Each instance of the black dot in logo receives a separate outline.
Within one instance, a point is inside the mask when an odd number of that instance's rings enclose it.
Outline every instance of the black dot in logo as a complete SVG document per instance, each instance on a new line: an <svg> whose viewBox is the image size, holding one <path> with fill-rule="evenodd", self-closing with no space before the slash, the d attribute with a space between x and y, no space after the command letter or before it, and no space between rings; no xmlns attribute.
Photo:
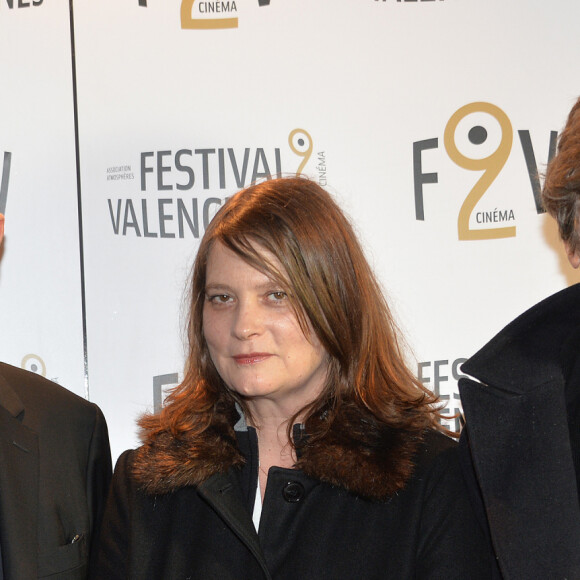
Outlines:
<svg viewBox="0 0 580 580"><path fill-rule="evenodd" d="M305 142L304 143L304 139L298 139L298 141L297 141L299 146L303 146Z"/></svg>
<svg viewBox="0 0 580 580"><path fill-rule="evenodd" d="M33 363L31 366L31 371L36 373L38 369L38 366L37 365Z"/></svg>
<svg viewBox="0 0 580 580"><path fill-rule="evenodd" d="M487 138L487 132L485 128L481 126L475 126L469 131L468 136L470 142L476 145L479 145L485 142Z"/></svg>

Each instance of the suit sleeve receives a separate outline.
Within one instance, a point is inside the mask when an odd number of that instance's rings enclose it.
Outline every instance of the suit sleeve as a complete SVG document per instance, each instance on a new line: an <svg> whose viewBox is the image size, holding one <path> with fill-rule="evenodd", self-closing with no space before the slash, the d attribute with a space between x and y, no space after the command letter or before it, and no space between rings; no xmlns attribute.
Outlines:
<svg viewBox="0 0 580 580"><path fill-rule="evenodd" d="M99 534L112 474L111 456L107 425L101 410L95 406L96 411L94 425L88 453L86 482L87 488L87 500L90 504L89 509L92 518L91 525L92 529L91 546L91 559L97 549Z"/></svg>

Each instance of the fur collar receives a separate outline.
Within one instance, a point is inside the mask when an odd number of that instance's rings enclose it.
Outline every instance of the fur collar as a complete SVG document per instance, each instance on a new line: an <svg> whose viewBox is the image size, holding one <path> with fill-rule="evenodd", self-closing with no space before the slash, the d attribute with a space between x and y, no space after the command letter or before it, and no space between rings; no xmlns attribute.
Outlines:
<svg viewBox="0 0 580 580"><path fill-rule="evenodd" d="M343 405L330 425L324 416L308 420L305 426L306 435L296 442L298 457L296 467L309 476L369 499L380 501L387 500L404 487L414 468L413 458L423 438L423 432L392 428L380 423L371 415L352 405ZM199 485L212 476L243 465L245 461L238 448L233 423L224 420L207 429L201 436L177 439L168 432L163 432L137 449L133 466L133 474L142 489L148 494L162 494L174 492L183 487ZM323 433L312 438L310 433Z"/></svg>

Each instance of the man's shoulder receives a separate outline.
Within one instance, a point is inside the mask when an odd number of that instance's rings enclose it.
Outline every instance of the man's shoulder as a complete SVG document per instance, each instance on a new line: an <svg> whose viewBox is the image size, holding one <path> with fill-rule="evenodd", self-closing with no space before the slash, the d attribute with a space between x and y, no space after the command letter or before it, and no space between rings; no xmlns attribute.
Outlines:
<svg viewBox="0 0 580 580"><path fill-rule="evenodd" d="M42 376L8 364L0 362L0 404L12 411L18 399L26 409L34 408L41 412L49 413L55 409L68 410L83 414L86 413L94 416L96 407L94 404Z"/></svg>
<svg viewBox="0 0 580 580"><path fill-rule="evenodd" d="M562 353L574 348L577 343L580 330L580 284L576 284L557 293L543 300L513 320L483 347L460 367L463 372L488 385L499 385L506 390L520 393L522 388L530 389L551 379L558 374L562 364ZM467 382L463 378L459 383L460 391ZM527 382L522 382L522 377L526 377Z"/></svg>

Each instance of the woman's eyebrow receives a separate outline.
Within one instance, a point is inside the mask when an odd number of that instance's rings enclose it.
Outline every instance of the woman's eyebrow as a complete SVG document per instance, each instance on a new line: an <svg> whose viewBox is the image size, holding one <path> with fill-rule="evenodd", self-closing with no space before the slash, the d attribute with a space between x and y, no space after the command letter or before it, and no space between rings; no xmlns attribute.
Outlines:
<svg viewBox="0 0 580 580"><path fill-rule="evenodd" d="M274 280L269 279L262 282L260 282L250 285L253 290L261 291L270 290L273 288L282 289L282 285ZM234 290L234 287L226 283L210 281L206 283L205 288L206 292L208 289L215 290Z"/></svg>
<svg viewBox="0 0 580 580"><path fill-rule="evenodd" d="M217 282L208 282L205 286L205 290L231 290L230 286L226 284Z"/></svg>

